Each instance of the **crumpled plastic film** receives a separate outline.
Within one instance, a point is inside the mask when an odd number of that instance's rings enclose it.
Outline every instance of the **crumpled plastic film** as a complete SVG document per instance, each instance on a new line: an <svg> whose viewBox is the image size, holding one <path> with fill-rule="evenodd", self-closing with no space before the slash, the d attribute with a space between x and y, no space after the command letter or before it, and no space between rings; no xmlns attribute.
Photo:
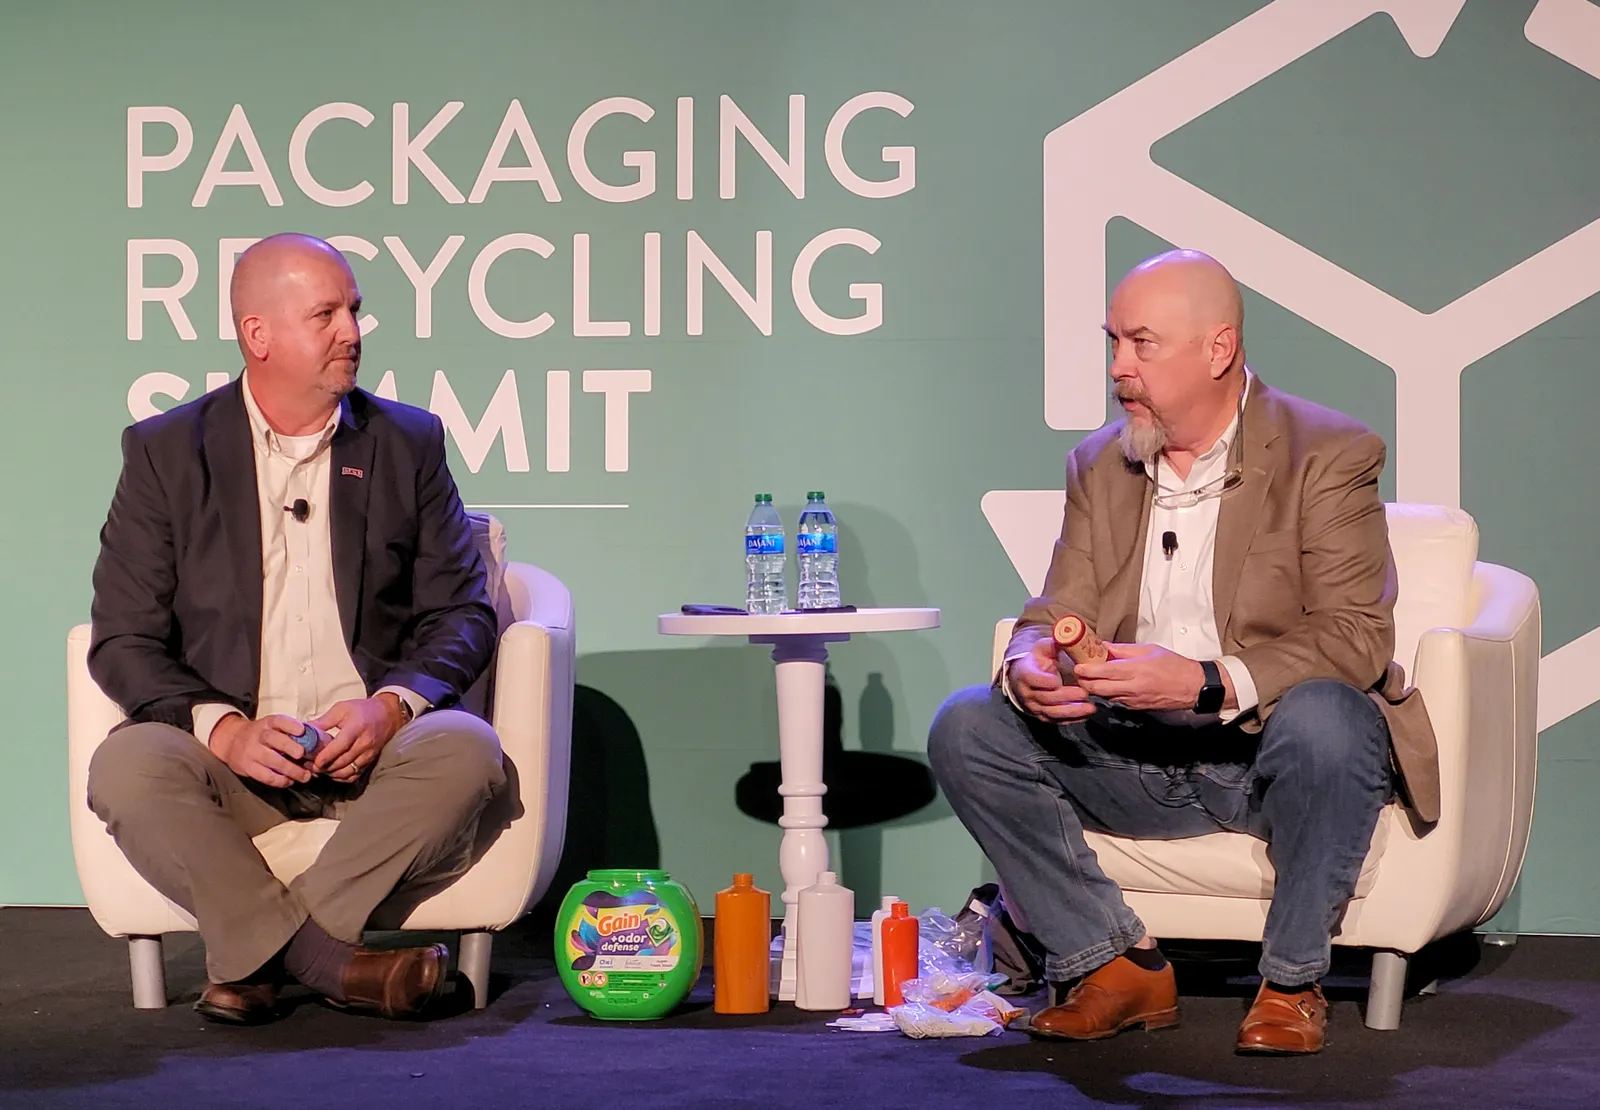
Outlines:
<svg viewBox="0 0 1600 1110"><path fill-rule="evenodd" d="M949 1012L926 1003L910 1002L890 1009L889 1013L901 1031L914 1038L986 1036L996 1034L1025 1013L989 991L983 991Z"/></svg>

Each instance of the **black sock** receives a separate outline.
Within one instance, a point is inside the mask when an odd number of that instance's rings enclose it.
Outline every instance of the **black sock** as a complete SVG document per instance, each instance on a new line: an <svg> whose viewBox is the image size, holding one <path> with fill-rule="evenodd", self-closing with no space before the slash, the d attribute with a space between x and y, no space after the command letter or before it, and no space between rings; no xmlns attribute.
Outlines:
<svg viewBox="0 0 1600 1110"><path fill-rule="evenodd" d="M1142 969L1148 971L1159 971L1167 967L1167 962L1158 947L1144 948L1130 947L1124 951L1123 955Z"/></svg>
<svg viewBox="0 0 1600 1110"><path fill-rule="evenodd" d="M1288 985L1268 980L1265 984L1273 991L1286 994L1293 994L1305 992L1311 990L1316 983L1312 981L1296 985Z"/></svg>
<svg viewBox="0 0 1600 1110"><path fill-rule="evenodd" d="M338 1002L345 1001L342 986L343 973L355 950L355 946L330 936L309 916L292 938L284 952L283 963L285 970L302 984Z"/></svg>

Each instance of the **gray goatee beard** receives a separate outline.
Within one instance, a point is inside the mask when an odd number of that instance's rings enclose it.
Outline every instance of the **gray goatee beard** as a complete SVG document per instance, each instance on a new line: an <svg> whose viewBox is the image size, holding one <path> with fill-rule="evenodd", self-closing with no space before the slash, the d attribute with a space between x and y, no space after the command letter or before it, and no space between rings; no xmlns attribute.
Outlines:
<svg viewBox="0 0 1600 1110"><path fill-rule="evenodd" d="M1119 442L1126 459L1131 463L1144 463L1162 453L1168 444L1169 438L1166 426L1160 415L1143 395L1133 389L1127 389L1120 385L1113 390L1113 397L1119 401L1136 401L1144 405L1150 416L1150 423L1146 425L1135 421L1131 414L1126 414L1124 423L1119 433Z"/></svg>
<svg viewBox="0 0 1600 1110"><path fill-rule="evenodd" d="M1161 454L1167 446L1168 438L1165 428L1159 422L1148 425L1138 424L1129 417L1119 432L1119 440L1122 451L1129 462L1142 464Z"/></svg>

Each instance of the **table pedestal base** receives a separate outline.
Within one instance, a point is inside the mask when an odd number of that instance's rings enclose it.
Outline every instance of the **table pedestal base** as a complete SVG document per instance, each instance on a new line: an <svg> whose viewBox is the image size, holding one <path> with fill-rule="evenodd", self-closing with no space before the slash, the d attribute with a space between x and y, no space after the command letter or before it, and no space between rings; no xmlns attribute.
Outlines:
<svg viewBox="0 0 1600 1110"><path fill-rule="evenodd" d="M784 905L783 954L776 978L776 997L783 1002L794 1000L797 980L797 901L799 891L815 883L819 874L829 869L828 847L822 831L828 823L822 811L823 783L823 726L825 671L828 643L848 641L848 633L809 635L751 636L751 643L771 644L776 673L783 813L778 822L784 832L780 849L780 868L785 884L782 898Z"/></svg>

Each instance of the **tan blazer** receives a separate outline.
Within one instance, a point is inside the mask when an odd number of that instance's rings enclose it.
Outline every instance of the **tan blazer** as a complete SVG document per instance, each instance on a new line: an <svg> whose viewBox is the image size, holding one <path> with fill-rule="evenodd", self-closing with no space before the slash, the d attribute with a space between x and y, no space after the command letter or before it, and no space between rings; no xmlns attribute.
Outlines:
<svg viewBox="0 0 1600 1110"><path fill-rule="evenodd" d="M1350 417L1267 387L1258 376L1252 384L1241 424L1244 482L1221 500L1214 560L1214 605L1222 650L1246 664L1259 694L1259 708L1240 722L1247 731L1258 731L1285 691L1315 677L1337 679L1372 693L1388 721L1404 799L1419 819L1432 824L1440 813L1436 739L1419 691L1406 687L1403 669L1393 661L1396 578L1378 482L1387 455L1382 439ZM1082 616L1103 640L1134 641L1153 485L1141 465L1127 463L1118 443L1119 421L1088 436L1067 459L1065 518L1041 596L1029 600L1013 634L1008 657L1025 651L1068 611Z"/></svg>

